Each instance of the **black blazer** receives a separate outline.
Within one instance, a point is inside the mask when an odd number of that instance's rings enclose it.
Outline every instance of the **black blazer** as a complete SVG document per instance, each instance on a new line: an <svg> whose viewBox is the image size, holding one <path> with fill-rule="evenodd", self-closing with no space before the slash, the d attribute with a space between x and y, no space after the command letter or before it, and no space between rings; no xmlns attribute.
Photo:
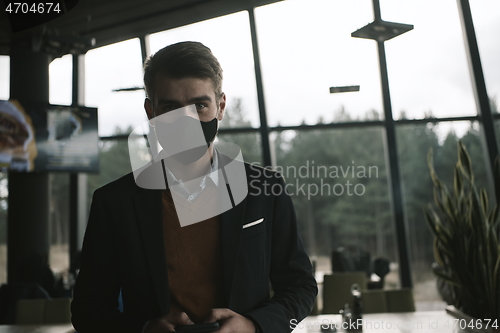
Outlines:
<svg viewBox="0 0 500 333"><path fill-rule="evenodd" d="M83 245L81 268L74 290L72 306L72 323L79 333L100 332L140 333L145 322L169 313L169 294L163 234L161 190L146 190L135 185L133 174L129 174L95 191ZM246 198L234 208L221 214L224 296L229 309L253 319L265 333L290 332L290 320L295 319L299 321L308 315L313 307L317 293L317 285L312 273L311 265L298 233L295 213L291 199L285 192L284 181L279 174L245 163L249 193ZM117 301L120 289L122 289L124 312L117 310ZM246 228L242 225L264 218L262 222ZM270 298L269 281L275 294Z"/></svg>

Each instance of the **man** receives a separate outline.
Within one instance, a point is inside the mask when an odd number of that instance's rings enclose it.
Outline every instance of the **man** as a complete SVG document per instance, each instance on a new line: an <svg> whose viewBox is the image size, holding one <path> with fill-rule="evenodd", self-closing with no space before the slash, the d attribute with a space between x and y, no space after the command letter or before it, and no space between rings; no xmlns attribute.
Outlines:
<svg viewBox="0 0 500 333"><path fill-rule="evenodd" d="M214 190L224 188L225 180L212 175L229 164L228 158L212 149L218 122L223 119L227 99L222 90L222 69L208 47L196 42L185 42L167 46L146 61L144 80L147 96L144 107L152 123L158 118L191 105L196 111L208 145L200 158L169 158L153 165L159 165L170 186L166 189L145 189L136 185L133 173L129 174L95 191L83 246L81 268L75 287L72 308L72 323L80 333L93 332L150 333L175 331L176 325L219 321L221 333L289 332L291 319L301 320L308 315L314 305L317 289L309 259L298 236L296 218L290 197L285 193L283 179L277 173L245 164L246 184L252 183L252 190L241 202L234 202L233 208L199 222L182 227L174 199L187 205L195 205L199 202L210 202ZM123 300L123 313L117 309L117 300L121 289ZM172 184L180 185L181 189L173 190ZM265 186L276 189L270 193ZM274 293L270 298L270 283ZM166 139L165 150L170 143Z"/></svg>

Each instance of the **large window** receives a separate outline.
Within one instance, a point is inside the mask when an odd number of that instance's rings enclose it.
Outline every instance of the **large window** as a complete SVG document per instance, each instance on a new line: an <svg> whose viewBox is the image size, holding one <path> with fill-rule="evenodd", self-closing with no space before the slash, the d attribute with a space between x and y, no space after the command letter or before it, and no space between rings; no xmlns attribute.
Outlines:
<svg viewBox="0 0 500 333"><path fill-rule="evenodd" d="M98 188L127 174L132 171L128 151L128 144L127 140L103 140L99 142L99 173L89 175L88 179L87 202L90 209L91 199L94 191ZM123 134L119 132L115 134Z"/></svg>
<svg viewBox="0 0 500 333"><path fill-rule="evenodd" d="M7 56L0 56L0 71L3 75L0 75L0 99L7 100L9 99L9 95L10 91L9 88L10 84L9 79L10 81L10 58Z"/></svg>
<svg viewBox="0 0 500 333"><path fill-rule="evenodd" d="M331 251L340 246L363 246L375 256L383 256L396 261L392 228L392 217L389 198L382 129L378 127L365 129L355 128L350 129L285 131L278 134L274 142L277 163L276 170L282 173L289 186L289 192L294 200L301 225L306 234L304 238L310 254L321 256L329 256Z"/></svg>
<svg viewBox="0 0 500 333"><path fill-rule="evenodd" d="M342 109L346 110L352 118L363 118L374 110L381 113L382 105L376 48L375 43L350 37L351 33L372 20L372 10L369 2L357 0L353 1L339 1L317 0L310 1L292 0L277 3L257 8L255 12L265 92L268 122L271 126L282 125L297 125L301 123L316 124L320 118L325 122L332 122L335 113ZM330 94L329 88L333 86L349 86L360 85L360 91L341 94Z"/></svg>
<svg viewBox="0 0 500 333"><path fill-rule="evenodd" d="M382 19L390 21L415 25L414 29L400 36L386 42L387 59L392 102L395 118L421 118L429 116L440 117L477 115L473 94L456 1L434 1L430 0L410 1L380 0L381 5Z"/></svg>
<svg viewBox="0 0 500 333"><path fill-rule="evenodd" d="M401 163L401 171L409 239L410 261L414 285L417 310L425 310L443 309L445 305L441 299L437 290L436 279L431 270L431 265L435 260L433 254L433 236L424 218L424 208L433 203L433 186L427 162L427 154L432 149L435 169L440 179L452 190L453 186L453 172L457 159L457 142L460 138L466 146L471 157L477 187L485 187L491 193L492 188L487 180L484 155L481 149L480 138L477 123L463 122L443 122L436 124L423 124L401 125L397 127L398 153Z"/></svg>
<svg viewBox="0 0 500 333"><path fill-rule="evenodd" d="M0 284L7 282L7 247L6 245L7 241L7 203L8 191L7 172L1 172L0 175ZM0 71L3 75L0 75L0 99L7 100L9 99L9 88L10 84L9 80L10 76L9 74L10 70L10 58L7 56L0 56Z"/></svg>
<svg viewBox="0 0 500 333"><path fill-rule="evenodd" d="M49 173L49 242L50 246L49 259L49 263L52 270L59 278L67 275L69 268L69 234L70 220L69 211L70 207L69 200L69 173Z"/></svg>
<svg viewBox="0 0 500 333"><path fill-rule="evenodd" d="M291 155L306 161L313 151L328 167L340 163L333 156L346 146L344 159L349 156L354 160L363 160L369 152L379 157L378 164L384 175L386 169L383 147L383 126L366 129L364 121L376 122L383 119L383 114L377 46L374 41L352 38L351 33L374 20L371 1L354 1L344 2L291 0L257 8L256 15L269 125L321 124L325 128L328 124L360 122L358 127L340 130L324 129L309 132L303 127L294 132L280 132L275 141L277 164L292 165ZM432 201L432 187L426 162L427 151L432 147L444 179L447 179L456 160L456 142L459 138L466 144L473 160L477 183L491 191L486 175L486 162L480 142L480 126L478 121L446 122L432 124L407 122L414 118L476 116L477 114L456 2L381 0L381 13L384 20L415 25L414 29L385 43L393 113L395 119L405 120L397 125L398 163L401 167L401 176L412 276L418 310L442 309L444 305L436 290L436 280L429 266L433 262L432 237L425 222L422 207ZM323 207L318 198L308 200L298 197L294 198L299 217L314 224L303 228L302 233L310 252L320 257L319 268L328 272L330 251L339 245L333 233L317 222L335 225L336 218L351 222L333 227L342 242L367 247L371 253L379 253L381 248L386 247L385 255L391 260L395 258L394 243L376 232L375 224L370 231L377 235L373 244L363 233L368 228L364 216L376 216L373 220L382 221L382 231L393 236L393 223L386 183L371 180L372 188L383 192L367 192L365 196L330 199ZM488 53L490 72L486 74L493 106L495 101L495 82L500 76L495 74L499 68L495 56L500 48L493 32L498 22L498 15L489 5L481 3L482 11L489 10L485 22L480 23L484 38L482 54ZM341 94L329 94L329 86L360 85L360 91ZM375 214L364 207L376 207L380 210ZM395 259L392 268L395 273L398 263ZM398 277L394 275L396 283L388 287L398 286ZM379 131L379 139L372 136Z"/></svg>
<svg viewBox="0 0 500 333"><path fill-rule="evenodd" d="M138 38L91 50L85 55L85 106L98 107L99 117L99 136L109 136L120 132L130 132L128 128L138 126L147 120L143 105L145 96L142 79L142 65L140 45ZM115 91L124 88L137 88L140 90L130 91Z"/></svg>
<svg viewBox="0 0 500 333"><path fill-rule="evenodd" d="M493 0L471 0L470 3L481 59L484 75L489 96L496 101L497 105L500 103L500 44L496 35L500 28L500 2Z"/></svg>
<svg viewBox="0 0 500 333"><path fill-rule="evenodd" d="M50 246L49 259L49 263L51 268L58 278L67 277L69 266L69 229L70 225L69 186L69 173L65 172L55 172L48 175L49 179L49 242ZM49 69L49 102L52 104L71 105L72 101L72 55L66 55L62 57L54 59L50 64Z"/></svg>
<svg viewBox="0 0 500 333"><path fill-rule="evenodd" d="M331 254L341 246L351 253L368 252L371 259L382 258L390 262L391 271L385 278L385 288L397 288L399 284L396 242L388 185L388 176L384 156L383 131L381 127L320 130L303 130L276 132L273 144L276 156L276 168L285 178L288 192L292 197L297 215L300 233L308 253L316 261L316 277L320 283L323 279L323 275L331 272ZM321 294L318 304L321 304Z"/></svg>
<svg viewBox="0 0 500 333"><path fill-rule="evenodd" d="M66 105L71 105L72 101L72 55L66 55L52 61L49 67L49 101L51 104Z"/></svg>

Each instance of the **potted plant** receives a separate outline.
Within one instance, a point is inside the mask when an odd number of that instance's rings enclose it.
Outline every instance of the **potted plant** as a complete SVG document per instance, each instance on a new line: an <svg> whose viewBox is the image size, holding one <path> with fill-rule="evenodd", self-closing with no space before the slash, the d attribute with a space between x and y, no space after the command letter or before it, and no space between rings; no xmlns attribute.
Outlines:
<svg viewBox="0 0 500 333"><path fill-rule="evenodd" d="M484 188L478 189L475 185L470 157L462 142L458 142L458 161L454 169L454 182L452 192L438 177L433 166L432 149L428 155L428 163L434 187L434 205L429 204L425 212L426 221L434 236L434 255L436 263L433 267L434 272L444 283L448 292L448 301L457 309L467 315L477 319L499 319L498 325L500 325L500 226L499 218L500 180L499 159L495 160L494 171L495 205L490 207L487 193Z"/></svg>

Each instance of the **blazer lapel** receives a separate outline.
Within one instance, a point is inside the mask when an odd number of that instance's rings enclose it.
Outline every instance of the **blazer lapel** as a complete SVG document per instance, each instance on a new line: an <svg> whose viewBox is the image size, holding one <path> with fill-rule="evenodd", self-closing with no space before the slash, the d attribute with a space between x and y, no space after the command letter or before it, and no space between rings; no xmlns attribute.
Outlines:
<svg viewBox="0 0 500 333"><path fill-rule="evenodd" d="M222 243L222 253L224 296L228 307L231 307L232 302L231 297L235 274L237 267L237 262L239 254L241 234L244 217L246 202L246 198L242 202L233 208L225 212L221 215L222 231L221 229Z"/></svg>
<svg viewBox="0 0 500 333"><path fill-rule="evenodd" d="M140 229L153 283L157 297L159 306L162 314L169 312L168 277L166 267L166 261L163 235L162 206L162 192L158 190L147 190L141 189L135 198L135 206L137 215L137 219Z"/></svg>

